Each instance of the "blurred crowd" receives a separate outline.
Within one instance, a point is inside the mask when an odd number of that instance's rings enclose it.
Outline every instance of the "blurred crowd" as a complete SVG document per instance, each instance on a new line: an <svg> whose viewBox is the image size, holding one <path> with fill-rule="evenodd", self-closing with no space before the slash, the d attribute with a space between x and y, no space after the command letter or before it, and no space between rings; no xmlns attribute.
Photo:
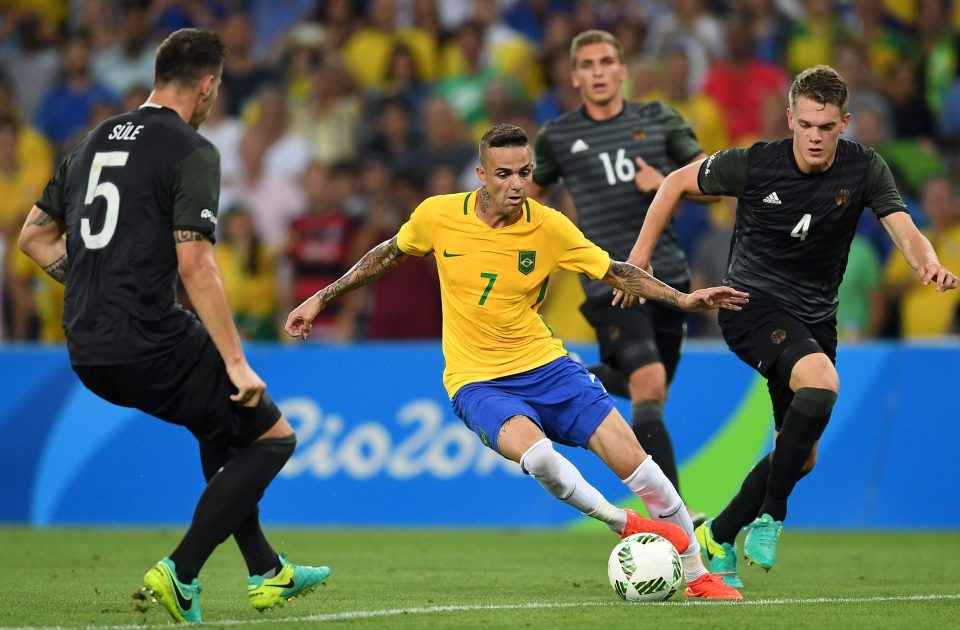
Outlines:
<svg viewBox="0 0 960 630"><path fill-rule="evenodd" d="M569 43L575 34L590 27L610 30L622 40L631 71L626 94L633 100L663 99L679 110L697 133L706 152L788 137L785 94L793 75L812 64L828 63L839 69L850 87L853 119L845 137L874 147L890 164L913 217L934 244L945 267L960 271L960 2L928 0L4 0L0 28L0 257L3 261L0 339L60 342L63 289L18 251L14 241L24 218L60 160L95 123L141 105L151 89L155 45L173 30L191 25L216 28L228 49L220 99L200 132L218 147L223 165L217 256L240 333L249 340L277 340L287 311L344 272L370 247L391 236L425 196L475 189L476 143L487 126L501 122L519 124L533 137L542 123L580 104L569 80ZM852 247L841 293L838 327L842 339L937 337L959 333L957 291L941 295L920 284L871 213L866 212ZM324 340L439 338L441 319L435 263L429 258L413 260L322 313L312 338ZM677 230L689 258L695 286L719 284L726 262L735 206L722 201L711 206L683 205L677 216ZM542 311L559 336L575 341L594 338L576 308L583 297L575 276L559 274ZM692 337L718 336L715 323L707 316L689 322ZM569 197L558 188L546 203L572 214Z"/></svg>

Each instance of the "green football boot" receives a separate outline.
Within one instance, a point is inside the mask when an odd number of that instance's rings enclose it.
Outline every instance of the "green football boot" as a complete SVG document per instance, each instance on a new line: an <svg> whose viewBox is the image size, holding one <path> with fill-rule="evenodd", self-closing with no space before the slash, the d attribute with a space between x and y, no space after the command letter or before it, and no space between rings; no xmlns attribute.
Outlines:
<svg viewBox="0 0 960 630"><path fill-rule="evenodd" d="M283 568L273 578L266 578L259 575L249 576L247 582L248 596L251 604L256 610L261 611L270 609L277 605L281 605L293 598L304 595L313 590L327 579L331 573L331 569L326 566L315 567L298 565L287 561L285 553L280 553L279 558Z"/></svg>
<svg viewBox="0 0 960 630"><path fill-rule="evenodd" d="M190 585L181 583L176 576L176 570L174 562L168 558L164 558L148 571L144 577L144 586L141 592L146 599L161 604L167 611L176 623L200 624L202 621L199 598L202 587L195 578Z"/></svg>
<svg viewBox="0 0 960 630"><path fill-rule="evenodd" d="M782 532L783 522L775 520L768 514L764 513L747 527L748 531L744 543L744 555L749 564L758 564L767 571L771 570L775 563L777 546Z"/></svg>
<svg viewBox="0 0 960 630"><path fill-rule="evenodd" d="M713 518L698 526L695 530L695 536L700 546L701 556L709 571L722 577L723 582L729 586L739 589L745 587L738 573L737 543L720 543L714 540L711 527Z"/></svg>

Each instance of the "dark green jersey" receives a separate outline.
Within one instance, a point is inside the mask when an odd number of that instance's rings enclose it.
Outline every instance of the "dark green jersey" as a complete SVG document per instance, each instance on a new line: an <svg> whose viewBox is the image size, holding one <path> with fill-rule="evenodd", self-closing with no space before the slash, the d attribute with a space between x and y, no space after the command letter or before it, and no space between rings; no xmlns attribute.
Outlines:
<svg viewBox="0 0 960 630"><path fill-rule="evenodd" d="M879 217L906 210L886 162L871 149L854 142L840 139L834 164L824 173L806 174L797 167L792 150L792 139L771 143L758 143L748 149L736 148L718 152L703 163L698 176L699 187L704 194L738 197L736 221L724 283L739 289L768 295L801 321L812 324L834 317L838 306L838 291L855 231L863 210L868 206Z"/></svg>
<svg viewBox="0 0 960 630"><path fill-rule="evenodd" d="M216 225L220 178L218 150L170 109L146 106L100 123L67 157L47 186L37 204L44 212L66 223L67 249L70 265L65 284L64 324L71 360L76 365L110 365L131 363L166 353L199 328L199 320L176 303L177 260L173 230L192 230L212 236Z"/></svg>
<svg viewBox="0 0 960 630"><path fill-rule="evenodd" d="M640 157L650 166L665 174L687 163L703 151L694 133L675 110L658 101L646 103L625 103L624 110L611 120L599 121L590 119L582 107L567 113L543 126L535 141L536 163L532 179L540 186L547 186L561 180L573 197L579 227L589 239L604 249L616 260L626 260L638 235L652 197L639 192L634 181L637 170L636 158ZM689 278L684 255L671 224L664 232L655 249L651 263L658 278L670 284L683 283ZM613 290L603 282L583 279L587 297L604 297Z"/></svg>

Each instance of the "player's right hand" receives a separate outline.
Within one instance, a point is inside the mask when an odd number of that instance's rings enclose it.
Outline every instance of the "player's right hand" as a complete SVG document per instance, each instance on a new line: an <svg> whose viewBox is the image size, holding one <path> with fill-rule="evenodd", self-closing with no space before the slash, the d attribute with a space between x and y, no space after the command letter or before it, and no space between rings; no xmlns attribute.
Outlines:
<svg viewBox="0 0 960 630"><path fill-rule="evenodd" d="M246 361L242 362L227 366L228 376L238 392L230 397L232 401L246 407L257 407L266 388L266 384L252 369Z"/></svg>
<svg viewBox="0 0 960 630"><path fill-rule="evenodd" d="M935 286L937 291L941 292L957 288L958 284L957 276L938 263L927 263L918 270L921 278L921 282L925 287L935 280Z"/></svg>
<svg viewBox="0 0 960 630"><path fill-rule="evenodd" d="M309 298L296 308L289 314L284 328L288 335L306 340L309 336L312 326L312 322L323 309L325 305L315 294Z"/></svg>

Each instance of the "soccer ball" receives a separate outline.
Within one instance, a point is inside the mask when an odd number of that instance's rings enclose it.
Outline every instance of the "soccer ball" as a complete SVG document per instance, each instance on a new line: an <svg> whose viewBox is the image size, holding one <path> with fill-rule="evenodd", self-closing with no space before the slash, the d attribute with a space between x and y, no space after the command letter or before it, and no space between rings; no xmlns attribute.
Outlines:
<svg viewBox="0 0 960 630"><path fill-rule="evenodd" d="M682 580L683 572L679 554L670 542L656 534L641 533L629 536L618 543L611 553L608 563L608 577L615 592L623 599L629 601L665 601L675 593Z"/></svg>

